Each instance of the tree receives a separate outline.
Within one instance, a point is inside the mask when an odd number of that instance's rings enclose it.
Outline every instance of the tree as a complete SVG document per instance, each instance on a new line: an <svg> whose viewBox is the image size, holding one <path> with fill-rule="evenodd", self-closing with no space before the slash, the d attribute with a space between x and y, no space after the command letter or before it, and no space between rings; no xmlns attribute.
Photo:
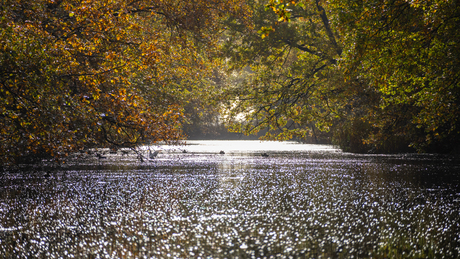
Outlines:
<svg viewBox="0 0 460 259"><path fill-rule="evenodd" d="M317 137L319 131L328 131L333 120L339 116L341 91L335 82L340 76L337 65L342 49L335 30L331 26L331 21L325 8L328 3L318 0L295 5L293 1L251 1L250 6L253 11L252 24L249 28L229 21L227 26L231 30L223 44L224 53L229 57L233 68L247 73L246 80L229 89L229 97L236 96L228 99L225 117L231 130L248 134L254 134L264 129L269 129L264 138L282 140L294 138L304 139Z"/></svg>
<svg viewBox="0 0 460 259"><path fill-rule="evenodd" d="M384 144L391 135L405 136L418 151L428 150L446 152L460 143L459 115L460 95L459 74L460 35L458 29L460 25L460 7L456 1L438 1L434 0L414 1L399 1L370 0L366 1L333 1L338 11L337 25L343 37L345 49L342 64L346 78L349 82L358 80L365 83L367 87L373 89L381 95L377 106L366 118L375 128L366 140L370 143L378 146Z"/></svg>
<svg viewBox="0 0 460 259"><path fill-rule="evenodd" d="M212 55L220 28L217 21L227 15L244 17L244 4L237 1L137 1L105 0L101 1L43 0L29 1L3 0L0 9L0 123L0 152L4 163L18 162L20 158L46 154L57 158L65 156L70 152L92 145L102 146L134 146L144 142L154 142L164 140L177 140L181 138L180 127L185 103L210 71L206 65Z"/></svg>
<svg viewBox="0 0 460 259"><path fill-rule="evenodd" d="M460 14L458 4L454 1L419 0L415 1L391 0L341 1L271 0L261 3L254 1L254 28L260 28L258 35L252 31L243 32L241 27L235 26L230 42L237 40L238 44L226 44L226 49L233 62L241 67L245 64L251 65L250 75L244 84L232 90L238 97L228 105L228 118L232 130L250 133L266 128L272 128L266 138L288 139L298 136L303 138L315 129L332 131L334 141L347 151L362 152L392 152L409 151L413 148L420 152L431 150L445 152L460 144L459 115L459 32Z"/></svg>

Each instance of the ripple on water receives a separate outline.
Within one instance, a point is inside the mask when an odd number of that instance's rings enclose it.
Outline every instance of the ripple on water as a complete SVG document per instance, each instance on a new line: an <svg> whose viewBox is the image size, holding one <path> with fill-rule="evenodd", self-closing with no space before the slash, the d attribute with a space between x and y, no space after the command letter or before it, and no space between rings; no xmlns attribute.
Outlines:
<svg viewBox="0 0 460 259"><path fill-rule="evenodd" d="M404 253L409 257L459 257L460 247L460 190L458 170L459 164L451 158L438 162L439 157L400 155L357 155L341 153L331 148L303 150L296 146L297 152L268 150L270 157L260 157L257 148L246 153L231 150L224 155L201 151L199 147L190 148L187 153L169 151L159 155L157 160L140 163L133 154L118 158L112 154L103 162L96 160L68 163L48 178L43 177L46 166L29 171L9 172L1 176L0 195L0 257L98 257L102 258L129 257L244 257L355 257L384 256Z"/></svg>

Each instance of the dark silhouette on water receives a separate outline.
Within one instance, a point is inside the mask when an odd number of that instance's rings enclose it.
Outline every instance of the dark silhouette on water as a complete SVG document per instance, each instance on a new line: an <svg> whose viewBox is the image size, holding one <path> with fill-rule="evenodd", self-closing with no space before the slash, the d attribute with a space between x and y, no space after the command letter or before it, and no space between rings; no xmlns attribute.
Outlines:
<svg viewBox="0 0 460 259"><path fill-rule="evenodd" d="M220 154L224 154L226 153L222 150L218 153Z"/></svg>
<svg viewBox="0 0 460 259"><path fill-rule="evenodd" d="M160 154L161 150L155 150L153 153L150 149L149 151L149 158L151 159L155 159L155 158L158 154L159 152Z"/></svg>
<svg viewBox="0 0 460 259"><path fill-rule="evenodd" d="M100 159L105 159L108 157L101 155L103 154L96 153L96 156Z"/></svg>

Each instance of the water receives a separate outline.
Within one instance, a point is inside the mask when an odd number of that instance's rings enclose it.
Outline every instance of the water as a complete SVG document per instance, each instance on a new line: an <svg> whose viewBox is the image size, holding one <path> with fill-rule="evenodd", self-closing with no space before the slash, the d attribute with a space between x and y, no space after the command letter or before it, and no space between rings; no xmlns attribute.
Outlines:
<svg viewBox="0 0 460 259"><path fill-rule="evenodd" d="M153 160L140 162L136 154L105 153L106 159L99 159L94 155L77 154L58 167L51 163L38 166L23 166L19 169L9 169L0 176L0 258L241 258L391 258L395 257L420 258L458 258L460 251L460 164L456 157L435 155L359 155L344 153L330 146L256 141L197 141L181 147L150 147L164 150Z"/></svg>

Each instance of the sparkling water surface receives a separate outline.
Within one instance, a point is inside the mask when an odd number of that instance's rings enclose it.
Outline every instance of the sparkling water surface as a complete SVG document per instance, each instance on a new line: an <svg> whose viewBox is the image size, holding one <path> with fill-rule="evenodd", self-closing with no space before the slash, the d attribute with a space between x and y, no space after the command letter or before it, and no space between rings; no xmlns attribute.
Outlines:
<svg viewBox="0 0 460 259"><path fill-rule="evenodd" d="M148 159L148 149L162 150L156 158L140 161L139 155L131 151L111 153L107 150L96 150L106 158L100 159L93 154L75 154L60 166L49 162L34 166L24 165L17 168L3 169L0 180L0 258L368 258L405 258L458 258L460 251L460 161L454 156L427 154L361 155L345 153L329 145L308 145L291 142L231 141L189 141L183 146L161 146L143 147L140 151Z"/></svg>

